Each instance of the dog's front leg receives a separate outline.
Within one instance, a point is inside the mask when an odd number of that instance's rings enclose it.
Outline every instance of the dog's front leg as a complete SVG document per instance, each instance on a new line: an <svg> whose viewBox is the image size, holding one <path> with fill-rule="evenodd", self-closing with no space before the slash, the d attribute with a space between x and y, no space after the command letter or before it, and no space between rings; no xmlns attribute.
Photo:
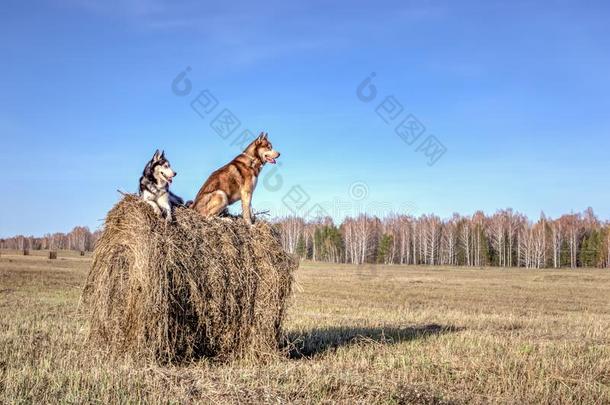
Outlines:
<svg viewBox="0 0 610 405"><path fill-rule="evenodd" d="M184 206L184 200L180 197L170 191L169 192L169 201L171 206Z"/></svg>
<svg viewBox="0 0 610 405"><path fill-rule="evenodd" d="M153 209L156 215L161 215L161 210L157 203L154 201L149 200L145 200Z"/></svg>
<svg viewBox="0 0 610 405"><path fill-rule="evenodd" d="M158 202L159 206L163 212L164 212L166 221L170 221L172 218L171 206L170 201L169 194L165 194L159 198L157 202Z"/></svg>
<svg viewBox="0 0 610 405"><path fill-rule="evenodd" d="M250 190L242 190L241 192L242 210L243 219L250 225L252 225L251 207L252 193Z"/></svg>

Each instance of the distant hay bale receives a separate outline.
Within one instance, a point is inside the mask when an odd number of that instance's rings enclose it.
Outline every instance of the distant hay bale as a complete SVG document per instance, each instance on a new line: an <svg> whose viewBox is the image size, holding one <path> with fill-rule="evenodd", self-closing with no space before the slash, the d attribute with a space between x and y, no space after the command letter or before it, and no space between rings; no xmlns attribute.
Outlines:
<svg viewBox="0 0 610 405"><path fill-rule="evenodd" d="M24 256L28 256L30 253L29 249L24 248L23 250L23 254Z"/></svg>
<svg viewBox="0 0 610 405"><path fill-rule="evenodd" d="M90 343L105 345L116 353L149 358L162 362L180 361L206 357L222 360L241 358L260 359L277 354L282 337L282 323L292 284L292 273L298 266L298 261L283 250L274 229L265 221L249 228L243 220L218 218L204 219L195 210L180 208L175 211L175 223L167 224L147 205L134 196L127 196L108 213L103 232L94 250L93 262L83 293L83 302L88 318Z"/></svg>
<svg viewBox="0 0 610 405"><path fill-rule="evenodd" d="M85 252L81 250L80 253L81 258L83 256L85 256Z"/></svg>
<svg viewBox="0 0 610 405"><path fill-rule="evenodd" d="M49 258L50 260L54 260L57 259L57 252L55 251L50 251L49 254Z"/></svg>

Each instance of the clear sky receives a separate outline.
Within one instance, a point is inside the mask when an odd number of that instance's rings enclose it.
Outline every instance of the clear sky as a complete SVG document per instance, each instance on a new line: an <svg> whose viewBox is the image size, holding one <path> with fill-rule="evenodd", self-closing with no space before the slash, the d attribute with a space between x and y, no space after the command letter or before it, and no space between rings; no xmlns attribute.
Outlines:
<svg viewBox="0 0 610 405"><path fill-rule="evenodd" d="M271 209L272 215L284 215L291 209L304 213L318 205L337 218L365 209L381 213L390 210L448 215L510 207L536 218L542 210L551 217L592 206L602 218L610 218L609 158L610 130L610 8L605 2L557 1L383 1L223 2L140 0L6 1L0 7L0 130L3 182L0 236L66 231L79 224L95 229L118 198L117 189L135 193L143 167L156 148L163 148L178 173L172 190L191 199L210 172L237 155L234 139L242 130L266 131L282 155L276 173L266 166L267 182L255 192L254 209ZM412 129L406 143L394 130L411 113L426 129L418 139ZM224 126L218 135L210 123L227 108L241 123L231 135ZM357 87L373 72L372 86ZM443 145L430 150L430 134ZM201 116L190 106L194 99L199 110L212 109ZM173 81L189 66L186 80ZM428 164L446 149L433 166Z"/></svg>

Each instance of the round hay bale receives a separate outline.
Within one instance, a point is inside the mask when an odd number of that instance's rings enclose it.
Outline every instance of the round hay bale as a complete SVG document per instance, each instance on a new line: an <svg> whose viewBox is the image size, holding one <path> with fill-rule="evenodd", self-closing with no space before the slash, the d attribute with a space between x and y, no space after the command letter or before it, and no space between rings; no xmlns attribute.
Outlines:
<svg viewBox="0 0 610 405"><path fill-rule="evenodd" d="M298 261L282 249L276 232L269 223L260 221L250 228L242 219L213 218L204 220L194 209L176 208L174 223L167 223L156 215L150 207L135 196L127 195L108 213L103 232L93 252L93 262L83 293L83 299L89 322L89 342L102 344L118 354L128 354L164 362L191 360L202 357L226 360L241 358L260 358L277 355L282 337L282 323L293 280L292 273L298 266Z"/></svg>

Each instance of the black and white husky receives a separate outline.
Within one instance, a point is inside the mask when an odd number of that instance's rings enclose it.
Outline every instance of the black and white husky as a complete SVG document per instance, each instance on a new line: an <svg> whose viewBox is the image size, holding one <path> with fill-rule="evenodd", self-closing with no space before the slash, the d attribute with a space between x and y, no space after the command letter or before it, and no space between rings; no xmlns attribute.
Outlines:
<svg viewBox="0 0 610 405"><path fill-rule="evenodd" d="M167 221L171 220L172 216L172 208L180 205L184 205L183 199L169 191L169 187L177 173L173 171L169 162L165 157L164 153L157 150L144 169L143 173L139 183L139 194L142 199L152 206L156 214L164 216Z"/></svg>

